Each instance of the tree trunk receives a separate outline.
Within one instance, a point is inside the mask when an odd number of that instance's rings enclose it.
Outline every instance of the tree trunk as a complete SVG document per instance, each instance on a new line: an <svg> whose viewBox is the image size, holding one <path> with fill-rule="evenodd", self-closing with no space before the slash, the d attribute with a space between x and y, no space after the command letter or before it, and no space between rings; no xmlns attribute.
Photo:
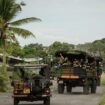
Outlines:
<svg viewBox="0 0 105 105"><path fill-rule="evenodd" d="M1 30L1 38L0 36L1 40L0 39L1 42L0 43L3 50L3 61L2 70L7 71L6 60L6 36L4 34L3 30Z"/></svg>
<svg viewBox="0 0 105 105"><path fill-rule="evenodd" d="M6 60L6 50L4 45L3 52L3 70L6 71L7 71Z"/></svg>
<svg viewBox="0 0 105 105"><path fill-rule="evenodd" d="M1 44L3 51L3 61L2 70L7 71L6 60L6 43L5 38L1 40L3 41L1 42L2 46Z"/></svg>

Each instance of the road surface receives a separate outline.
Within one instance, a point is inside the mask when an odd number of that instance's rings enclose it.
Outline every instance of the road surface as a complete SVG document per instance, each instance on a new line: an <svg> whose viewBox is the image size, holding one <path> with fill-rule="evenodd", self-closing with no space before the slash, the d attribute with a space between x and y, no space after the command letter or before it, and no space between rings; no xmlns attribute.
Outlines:
<svg viewBox="0 0 105 105"><path fill-rule="evenodd" d="M51 105L98 105L100 97L102 94L103 87L98 87L97 92L96 94L83 95L82 92L82 88L76 87L77 88L73 88L73 90L72 94L67 94L66 92L63 94L59 94L56 92L51 93L53 94L51 98ZM10 93L0 93L0 105L13 105L13 100L11 96L13 95ZM42 105L42 102L20 102L19 105Z"/></svg>

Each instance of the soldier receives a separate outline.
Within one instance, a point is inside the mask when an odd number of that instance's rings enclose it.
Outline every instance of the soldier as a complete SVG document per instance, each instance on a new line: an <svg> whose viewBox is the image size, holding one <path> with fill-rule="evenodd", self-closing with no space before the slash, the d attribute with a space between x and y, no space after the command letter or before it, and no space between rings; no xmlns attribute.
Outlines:
<svg viewBox="0 0 105 105"><path fill-rule="evenodd" d="M60 54L60 58L58 63L63 64L63 63L65 60L65 59L61 53Z"/></svg>
<svg viewBox="0 0 105 105"><path fill-rule="evenodd" d="M81 65L80 61L76 59L73 61L73 67L80 67Z"/></svg>
<svg viewBox="0 0 105 105"><path fill-rule="evenodd" d="M56 60L58 60L56 64L55 63L55 68L58 69L59 69L64 62L64 58L65 59L61 53L60 52L60 57Z"/></svg>

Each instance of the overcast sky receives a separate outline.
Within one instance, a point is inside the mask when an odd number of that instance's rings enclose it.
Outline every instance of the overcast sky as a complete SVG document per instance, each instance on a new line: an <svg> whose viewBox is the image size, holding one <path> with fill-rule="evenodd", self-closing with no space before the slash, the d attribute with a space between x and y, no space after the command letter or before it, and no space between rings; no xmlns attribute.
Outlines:
<svg viewBox="0 0 105 105"><path fill-rule="evenodd" d="M42 19L42 22L38 22L30 23L26 25L22 26L23 27L30 30L31 31L35 34L36 38L37 39L33 38L26 39L18 38L22 46L26 44L33 43L42 43L43 45L47 45L47 46L51 44L55 41L65 42L69 43L76 44L84 43L93 41L97 39L105 38L105 0L25 0L23 1L27 4L24 8L23 6L23 11L18 15L18 19L29 17L37 17ZM17 0L20 1L22 0Z"/></svg>

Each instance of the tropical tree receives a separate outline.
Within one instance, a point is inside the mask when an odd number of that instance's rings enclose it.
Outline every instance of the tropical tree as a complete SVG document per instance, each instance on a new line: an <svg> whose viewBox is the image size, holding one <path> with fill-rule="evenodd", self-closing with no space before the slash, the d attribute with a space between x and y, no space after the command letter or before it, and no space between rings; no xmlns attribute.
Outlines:
<svg viewBox="0 0 105 105"><path fill-rule="evenodd" d="M28 30L18 27L19 26L26 23L36 21L40 21L40 19L35 17L33 17L22 19L15 21L12 20L18 15L18 12L19 14L22 10L22 6L26 5L22 2L20 3L16 3L16 0L0 0L0 44L2 48L3 52L3 66L5 71L6 69L6 51L7 43L10 42L14 42L12 41L16 42L17 41L16 36L16 35L20 36L24 38L26 38L30 36L34 36L33 33Z"/></svg>
<svg viewBox="0 0 105 105"><path fill-rule="evenodd" d="M51 45L49 47L49 51L48 49L49 54L54 55L56 51L60 50L64 50L69 51L74 49L74 45L66 43L63 43L56 41Z"/></svg>
<svg viewBox="0 0 105 105"><path fill-rule="evenodd" d="M82 44L77 45L78 50L85 51L88 53L89 53L96 56L101 56L104 60L105 58L105 38L100 40L95 40L94 42Z"/></svg>
<svg viewBox="0 0 105 105"><path fill-rule="evenodd" d="M23 50L24 54L24 58L25 57L29 58L28 57L30 58L35 57L33 58L37 57L41 57L42 58L46 56L47 55L45 51L44 50L43 45L41 44L35 43L37 44L31 44L24 46Z"/></svg>
<svg viewBox="0 0 105 105"><path fill-rule="evenodd" d="M5 51L9 54L7 55L11 55L17 57L21 57L21 59L24 55L24 52L22 47L21 47L19 43L8 43L8 46L6 46L10 48Z"/></svg>

